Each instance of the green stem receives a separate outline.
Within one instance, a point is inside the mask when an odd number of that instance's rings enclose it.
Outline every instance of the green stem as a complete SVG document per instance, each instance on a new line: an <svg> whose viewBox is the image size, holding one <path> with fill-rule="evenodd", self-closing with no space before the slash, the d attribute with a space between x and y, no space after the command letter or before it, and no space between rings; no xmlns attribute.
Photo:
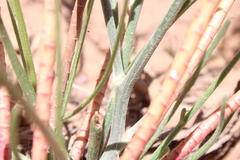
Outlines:
<svg viewBox="0 0 240 160"><path fill-rule="evenodd" d="M90 129L89 141L88 150L88 158L86 159L91 160L98 160L101 140L102 134L102 127L100 123L99 122L99 117L96 115L94 115L91 120Z"/></svg>
<svg viewBox="0 0 240 160"><path fill-rule="evenodd" d="M10 126L10 145L11 151L12 151L15 158L16 159L20 159L17 149L18 141L17 130L19 123L18 125L19 119L19 115L20 117L21 110L19 105L14 105L16 106L12 109L11 113Z"/></svg>
<svg viewBox="0 0 240 160"><path fill-rule="evenodd" d="M161 22L156 29L152 35L150 39L147 43L139 53L134 59L133 61L126 70L127 76L130 80L131 79L129 83L133 83L135 78L136 79L139 76L145 66L157 47L165 34L174 22L179 11L182 7L182 6L185 1L186 0L175 0L171 5L165 16L163 18Z"/></svg>
<svg viewBox="0 0 240 160"><path fill-rule="evenodd" d="M103 160L116 159L116 157L122 149L122 143L120 143L125 129L125 122L128 103L131 91L133 86L141 72L144 67L151 56L164 35L169 27L171 26L174 19L180 9L182 4L183 4L184 0L180 1L174 1L166 15L153 34L151 38L148 42L140 52L139 54L131 64L127 71L127 75L119 81L114 81L115 93L113 111L110 135L105 152L100 159Z"/></svg>
<svg viewBox="0 0 240 160"><path fill-rule="evenodd" d="M60 11L61 1L59 0L55 0L56 16L56 53L57 63L56 74L57 78L56 99L56 104L57 104L56 108L56 113L52 113L55 114L56 114L56 138L62 150L65 151L65 153L67 156L66 151L65 142L62 132L62 125L63 125L61 112L62 100L63 95L62 94L62 60L61 55L62 57L61 50L61 36L60 32L61 28L60 20L61 10ZM52 154L54 159L56 156L53 154ZM70 157L69 155L68 159ZM51 106L54 107L56 106Z"/></svg>

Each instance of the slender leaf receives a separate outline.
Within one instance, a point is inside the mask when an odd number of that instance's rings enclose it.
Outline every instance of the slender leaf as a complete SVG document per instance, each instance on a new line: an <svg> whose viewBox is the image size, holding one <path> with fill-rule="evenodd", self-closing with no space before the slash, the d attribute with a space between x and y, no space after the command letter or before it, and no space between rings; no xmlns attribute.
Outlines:
<svg viewBox="0 0 240 160"><path fill-rule="evenodd" d="M11 42L10 41L9 37L3 24L2 19L0 19L0 35L2 39L3 43L9 58L14 70L21 88L31 106L33 107L34 106L36 101L36 97L34 89L30 82L26 73L23 69L18 59L17 54L14 49Z"/></svg>
<svg viewBox="0 0 240 160"><path fill-rule="evenodd" d="M74 57L72 66L71 71L69 77L68 84L67 82L66 90L65 92L61 110L61 114L63 117L65 113L68 100L72 87L73 82L75 77L78 64L82 51L83 45L85 40L85 36L87 31L87 29L91 14L93 5L95 0L89 0L88 5L86 11L86 15L85 13L84 18L81 31L79 38L79 40L77 46L76 53ZM86 105L82 105L82 109L83 108L91 101L94 96L91 95L89 99L84 103L82 103ZM93 94L98 94L95 92L93 92ZM81 109L78 111L79 112Z"/></svg>
<svg viewBox="0 0 240 160"><path fill-rule="evenodd" d="M126 30L123 41L122 48L122 56L124 70L128 66L131 55L132 45L137 25L138 20L140 15L143 3L143 0L138 0L140 1L134 1L133 4L129 4L131 5L131 8L128 22Z"/></svg>
<svg viewBox="0 0 240 160"><path fill-rule="evenodd" d="M113 55L115 42L117 35L117 28L115 19L116 15L116 12L114 16L113 11L110 3L109 0L101 0L102 7L105 19L106 27L107 25L107 30L110 42L110 47ZM114 74L114 79L120 79L123 75L124 77L124 73L122 61L120 49L120 47L117 48L116 59L114 63L114 70L115 76ZM115 2L114 4L117 2L113 1ZM120 42L119 40L118 44Z"/></svg>
<svg viewBox="0 0 240 160"><path fill-rule="evenodd" d="M11 16L11 18L13 25L16 37L17 37L18 44L20 51L23 64L30 81L34 89L36 90L36 75L34 67L30 45L26 28L23 16L22 11L19 0L7 0L8 4L9 11Z"/></svg>

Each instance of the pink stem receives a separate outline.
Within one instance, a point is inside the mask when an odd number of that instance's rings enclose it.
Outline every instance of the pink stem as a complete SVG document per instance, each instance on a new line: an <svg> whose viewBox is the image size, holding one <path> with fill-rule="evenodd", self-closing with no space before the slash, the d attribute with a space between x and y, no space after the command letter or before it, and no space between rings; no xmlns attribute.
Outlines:
<svg viewBox="0 0 240 160"><path fill-rule="evenodd" d="M206 136L212 132L217 126L220 120L220 116L221 112L220 109L218 109L213 113L200 124L192 133L175 148L172 151L162 158L162 160L180 160L182 159L190 153L198 144L204 140ZM226 109L225 110L225 119L227 118L235 111L240 107L240 90L235 94L228 100Z"/></svg>
<svg viewBox="0 0 240 160"><path fill-rule="evenodd" d="M104 94L107 87L108 81L106 81L106 82L103 86L100 92L94 97L90 106L86 112L85 114L85 118L81 128L78 132L77 135L77 137L70 152L70 156L71 156L73 160L79 160L82 155L83 152L88 141L89 131L90 127L90 123L91 119L95 112L98 112L102 102L103 97L104 99ZM103 65L98 79L96 85L97 86L102 77L104 73L108 62L110 57L110 50L107 54Z"/></svg>
<svg viewBox="0 0 240 160"><path fill-rule="evenodd" d="M45 11L44 32L43 34L44 36L42 49L40 55L39 69L37 85L37 89L36 106L35 110L40 119L46 127L48 127L50 114L52 87L54 76L54 72L55 50L55 33L56 25L55 21L56 17L55 8L55 0L45 0ZM38 126L36 126L34 130L33 136L32 157L33 160L46 160L47 156L48 144L43 134Z"/></svg>
<svg viewBox="0 0 240 160"><path fill-rule="evenodd" d="M162 85L162 89L151 103L149 107L148 111L133 138L126 148L121 158L122 160L126 160L131 159L133 160L138 158L147 143L152 136L156 129L158 125L159 125L170 106L176 98L176 96L173 98L175 90L177 87L179 81L183 75L193 54L197 47L199 41L208 23L211 18L213 11L216 7L219 2L220 1L205 0L202 5L193 22L191 25L189 30L183 43L181 48L177 54L167 75Z"/></svg>
<svg viewBox="0 0 240 160"><path fill-rule="evenodd" d="M10 139L9 134L10 116L10 99L9 94L7 88L0 83L0 159L9 160L11 160L11 152L9 147ZM6 69L5 56L3 44L1 38L0 39L0 67L2 72L3 72L1 76L6 77L7 79Z"/></svg>

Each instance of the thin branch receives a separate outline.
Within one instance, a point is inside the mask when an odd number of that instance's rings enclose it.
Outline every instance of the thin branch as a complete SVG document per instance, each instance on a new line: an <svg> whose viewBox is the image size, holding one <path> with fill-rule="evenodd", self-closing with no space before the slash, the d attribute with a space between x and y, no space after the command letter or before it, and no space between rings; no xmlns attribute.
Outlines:
<svg viewBox="0 0 240 160"><path fill-rule="evenodd" d="M9 135L10 115L10 97L8 91L8 90L1 82L0 85L0 126L0 149L0 159L9 160L11 159L11 152L9 148L10 139ZM5 57L4 49L3 44L0 36L0 67L4 73L3 72L0 76L4 77L7 80L6 68Z"/></svg>
<svg viewBox="0 0 240 160"><path fill-rule="evenodd" d="M76 42L78 38L79 34L81 30L81 27L83 15L84 10L87 0L76 0L73 11L72 10L72 15L69 28L68 35L67 39L66 46L63 58L63 72L62 79L63 91L65 91L65 86L66 86L69 75L73 57L75 53L75 48Z"/></svg>
<svg viewBox="0 0 240 160"><path fill-rule="evenodd" d="M44 125L48 126L49 122L50 114L51 100L52 92L52 88L54 76L55 49L56 43L56 34L55 36L56 23L55 0L45 0L44 4L45 8L44 14L45 14L43 34L43 42L40 55L39 68L38 78L37 85L37 92L36 107L35 109L37 114L43 123ZM47 158L48 143L42 132L37 125L34 130L33 136L32 159L41 159L43 160Z"/></svg>
<svg viewBox="0 0 240 160"><path fill-rule="evenodd" d="M169 160L182 159L192 151L195 147L198 144L205 139L205 137L213 131L217 126L220 120L220 113L221 115L220 109L218 109L213 113L200 124L192 133L175 148L170 153L165 156L164 156L162 160ZM229 117L234 111L240 107L240 90L230 98L227 103L227 106L225 110L225 119Z"/></svg>
<svg viewBox="0 0 240 160"><path fill-rule="evenodd" d="M98 112L100 108L102 101L102 100L104 97L105 91L107 87L108 81L108 79L103 86L101 90L93 99L91 104L85 114L85 118L81 128L80 129L77 134L77 137L70 152L70 156L71 156L73 160L77 160L81 157L86 145L88 141L89 131L90 125L90 121L95 112ZM104 73L108 63L110 56L110 52L111 51L107 52L106 57L104 63L100 72L99 78L98 78L96 86L98 85Z"/></svg>

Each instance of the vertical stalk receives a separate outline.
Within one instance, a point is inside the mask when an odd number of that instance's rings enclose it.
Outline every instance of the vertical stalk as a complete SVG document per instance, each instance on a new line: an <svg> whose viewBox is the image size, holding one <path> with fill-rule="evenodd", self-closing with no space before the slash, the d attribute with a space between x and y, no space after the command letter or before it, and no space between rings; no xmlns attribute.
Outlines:
<svg viewBox="0 0 240 160"><path fill-rule="evenodd" d="M94 114L94 113L99 112L100 107L102 102L102 100L104 97L105 91L107 87L108 81L108 79L104 84L102 88L98 94L94 97L91 104L85 114L85 117L82 125L80 129L77 134L77 137L70 152L70 156L71 156L73 160L77 160L81 157L86 145L88 141L89 132L90 124L91 119ZM96 85L97 86L102 78L103 75L107 66L110 56L110 50L107 54L98 79Z"/></svg>
<svg viewBox="0 0 240 160"><path fill-rule="evenodd" d="M0 159L10 160L11 158L11 152L9 148L10 139L9 135L10 115L10 98L7 87L0 83L0 124L0 147ZM6 81L7 79L6 69L5 56L4 49L2 41L0 36L0 65L1 71L2 71L0 76L4 77Z"/></svg>
<svg viewBox="0 0 240 160"><path fill-rule="evenodd" d="M66 86L68 82L70 70L71 70L72 62L73 56L74 58L75 50L76 42L77 42L79 34L81 30L82 21L84 9L86 4L87 0L76 0L75 3L74 8L72 12L72 15L69 28L66 45L63 57L62 73L62 89L63 95L65 94ZM56 100L54 100L51 110L51 126L55 131L56 125L55 127L56 121L56 114L55 116L56 110Z"/></svg>
<svg viewBox="0 0 240 160"><path fill-rule="evenodd" d="M51 102L52 91L52 87L54 76L55 49L56 41L55 28L56 30L56 23L55 0L45 0L44 5L44 13L45 17L43 33L44 37L43 38L43 42L40 55L39 69L37 85L37 91L36 106L35 110L44 125L48 126L49 122ZM33 136L32 159L35 160L35 159L44 160L47 158L48 143L39 127L40 126L36 126L34 130Z"/></svg>
<svg viewBox="0 0 240 160"><path fill-rule="evenodd" d="M99 121L99 117L100 118L98 113L96 112L94 116L92 117L91 122L90 130L89 141L88 154L88 158L86 159L91 160L99 160L99 153L101 140L102 132L102 125Z"/></svg>
<svg viewBox="0 0 240 160"><path fill-rule="evenodd" d="M81 30L82 21L84 9L86 4L87 0L76 0L73 11L72 10L72 15L69 28L68 35L67 39L66 46L63 58L63 75L62 79L63 91L65 91L65 86L66 86L69 75L73 57L75 53L75 48L76 42L78 38L79 34Z"/></svg>
<svg viewBox="0 0 240 160"><path fill-rule="evenodd" d="M130 59L131 55L132 45L136 29L138 20L140 15L143 3L143 0L138 0L140 1L133 1L135 2L129 1L129 6L130 12L127 26L126 31L124 35L124 37L122 47L122 61L124 70L126 69L129 64Z"/></svg>

